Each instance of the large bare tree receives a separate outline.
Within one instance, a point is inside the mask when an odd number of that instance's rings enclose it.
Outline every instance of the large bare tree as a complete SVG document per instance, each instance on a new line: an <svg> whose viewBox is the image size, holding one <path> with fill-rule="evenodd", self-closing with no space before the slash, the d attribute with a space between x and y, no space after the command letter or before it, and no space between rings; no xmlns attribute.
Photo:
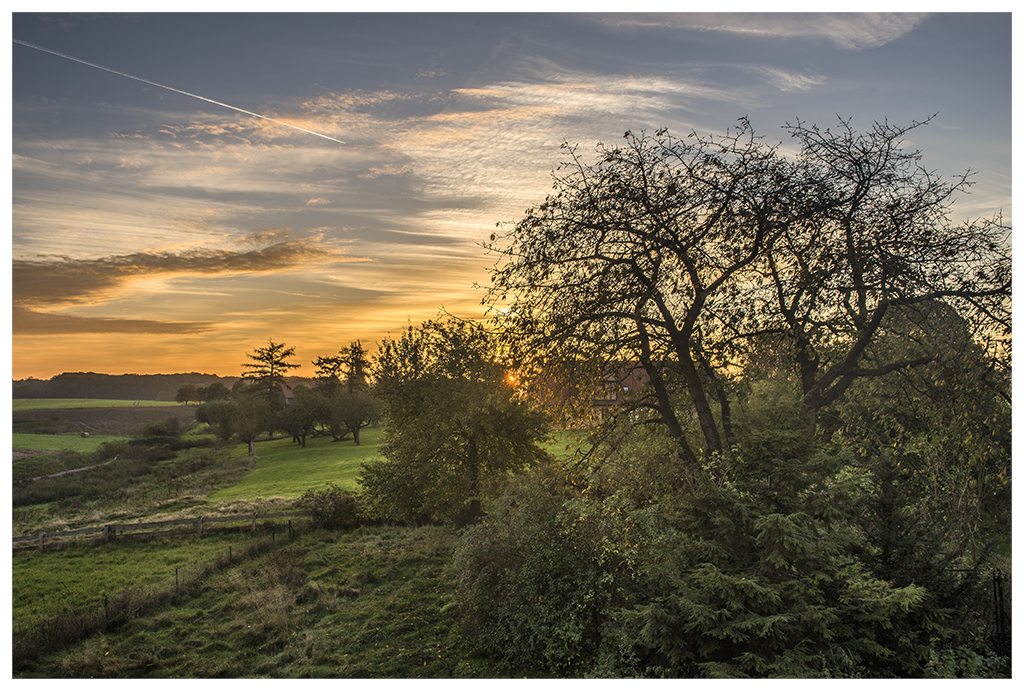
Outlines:
<svg viewBox="0 0 1024 691"><path fill-rule="evenodd" d="M890 308L946 300L987 334L1008 334L1010 283L1008 230L998 218L953 224L949 213L954 197L970 183L967 174L948 184L919 165L920 154L902 150L903 135L923 122L900 128L877 122L869 133L860 136L843 120L836 133L799 123L785 127L802 148L788 157L756 135L745 118L723 136L674 138L668 131L626 133L620 146L597 145L597 162L587 164L574 146L562 145L567 158L554 175L554 192L499 238L492 234L490 247L499 254L486 302L500 312L511 342L518 342L522 360L535 363L536 381L548 384L574 371L599 376L633 362L644 368L649 385L633 406L650 408L679 443L681 456L692 464L729 446L731 381L742 375L744 363L764 347L783 349L801 384L806 405L816 411L838 399L855 378L915 365L918 360L866 363L865 351L883 330ZM697 436L685 433L694 422Z"/></svg>

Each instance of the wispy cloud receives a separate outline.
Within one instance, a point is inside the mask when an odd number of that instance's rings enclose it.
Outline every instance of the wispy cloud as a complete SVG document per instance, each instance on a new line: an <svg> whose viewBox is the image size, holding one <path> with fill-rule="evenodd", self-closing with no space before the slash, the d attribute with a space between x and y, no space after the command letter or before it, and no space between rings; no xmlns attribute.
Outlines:
<svg viewBox="0 0 1024 691"><path fill-rule="evenodd" d="M209 322L198 321L194 322L136 319L124 319L104 317L86 317L74 315L33 311L16 304L12 309L12 330L21 336L38 336L92 334L171 334L175 335L200 334L212 331L215 325Z"/></svg>
<svg viewBox="0 0 1024 691"><path fill-rule="evenodd" d="M624 26L650 26L707 31L781 39L826 40L845 50L860 50L878 47L901 37L913 30L927 17L927 13L784 13L734 13L722 14L710 13L630 14L600 15L599 21L606 24Z"/></svg>

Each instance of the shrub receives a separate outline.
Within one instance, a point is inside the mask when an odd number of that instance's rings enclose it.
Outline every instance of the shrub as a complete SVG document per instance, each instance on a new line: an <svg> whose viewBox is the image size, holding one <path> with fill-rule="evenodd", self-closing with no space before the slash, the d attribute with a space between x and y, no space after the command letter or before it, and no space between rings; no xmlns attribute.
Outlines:
<svg viewBox="0 0 1024 691"><path fill-rule="evenodd" d="M515 484L483 524L465 532L457 553L463 621L468 635L484 654L538 674L570 676L793 677L921 676L929 655L928 636L943 633L938 613L921 613L934 602L917 582L880 570L861 520L877 483L869 471L854 466L849 452L823 453L814 442L814 420L804 412L799 393L780 383L753 387L737 415L733 449L710 458L704 467L683 472L670 445L656 433L634 432L584 472L555 467Z"/></svg>
<svg viewBox="0 0 1024 691"><path fill-rule="evenodd" d="M342 489L331 483L326 483L326 487L322 489L308 489L296 502L299 508L310 513L315 524L320 527L330 529L336 529L357 527L362 521L362 513L357 495L347 490Z"/></svg>

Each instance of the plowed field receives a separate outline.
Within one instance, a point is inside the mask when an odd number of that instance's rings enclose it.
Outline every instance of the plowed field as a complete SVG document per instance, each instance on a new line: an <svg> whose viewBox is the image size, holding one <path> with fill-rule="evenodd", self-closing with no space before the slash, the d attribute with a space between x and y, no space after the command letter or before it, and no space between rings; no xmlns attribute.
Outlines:
<svg viewBox="0 0 1024 691"><path fill-rule="evenodd" d="M36 433L100 432L119 435L129 435L139 431L151 421L176 417L184 428L194 422L196 406L184 405L175 407L146 406L111 408L51 409L39 409L12 411L14 432Z"/></svg>

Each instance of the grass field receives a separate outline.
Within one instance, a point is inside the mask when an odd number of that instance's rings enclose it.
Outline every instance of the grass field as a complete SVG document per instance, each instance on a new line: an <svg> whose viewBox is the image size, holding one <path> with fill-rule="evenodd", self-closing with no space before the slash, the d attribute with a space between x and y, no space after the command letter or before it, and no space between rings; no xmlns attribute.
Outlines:
<svg viewBox="0 0 1024 691"><path fill-rule="evenodd" d="M110 544L100 548L82 547L42 553L32 552L15 554L12 559L12 619L22 626L29 625L41 617L52 616L68 609L102 605L104 594L112 595L127 588L151 587L158 584L174 586L176 567L181 570L228 551L229 545L239 543L239 535L212 533L202 539L182 538L139 543Z"/></svg>
<svg viewBox="0 0 1024 691"><path fill-rule="evenodd" d="M149 678L273 677L441 678L498 676L493 664L471 657L457 627L457 576L448 569L457 533L442 527L377 526L343 531L315 530L251 556L238 557L246 537L234 534L69 548L61 551L20 553L14 556L12 571L13 624L17 633L15 677L116 677ZM363 430L360 446L323 437L309 437L305 449L287 438L257 443L257 461L251 466L243 443L220 449L191 449L166 460L130 463L120 472L114 463L66 480L78 493L64 500L17 509L25 534L112 522L170 518L187 514L240 510L289 511L291 500L328 482L354 491L361 464L379 456L381 428ZM15 447L69 449L85 453L116 437L15 434ZM124 623L104 626L104 601L136 593L144 605ZM559 457L571 453L575 435L555 434L549 449ZM207 572L202 565L221 559L230 544L236 547L234 562ZM174 569L199 573L179 595ZM97 491L84 495L85 483L104 483ZM83 624L86 611L99 618Z"/></svg>
<svg viewBox="0 0 1024 691"><path fill-rule="evenodd" d="M363 463L378 456L377 448L382 431L379 427L362 430L360 446L351 441L334 442L330 437L309 437L305 449L288 439L256 443L257 463L237 484L209 494L208 501L212 504L241 500L256 500L274 497L293 498L301 495L310 488L319 488L329 481L340 487L357 491L356 477Z"/></svg>
<svg viewBox="0 0 1024 691"><path fill-rule="evenodd" d="M342 531L313 531L264 554L209 576L188 595L168 600L157 609L37 659L24 659L15 666L16 678L337 678L386 679L492 677L500 675L493 665L472 656L456 625L455 577L448 569L456 534L436 525L416 528L385 526ZM174 571L171 560L162 565L154 558L154 572Z"/></svg>
<svg viewBox="0 0 1024 691"><path fill-rule="evenodd" d="M183 404L172 401L139 401L115 399L13 399L12 410L60 409L103 408L132 407L140 406L151 407L179 407Z"/></svg>
<svg viewBox="0 0 1024 691"><path fill-rule="evenodd" d="M60 450L70 450L85 453L92 453L102 444L120 438L112 436L94 436L86 437L67 435L35 434L13 433L12 438L12 447L18 449L59 451Z"/></svg>

